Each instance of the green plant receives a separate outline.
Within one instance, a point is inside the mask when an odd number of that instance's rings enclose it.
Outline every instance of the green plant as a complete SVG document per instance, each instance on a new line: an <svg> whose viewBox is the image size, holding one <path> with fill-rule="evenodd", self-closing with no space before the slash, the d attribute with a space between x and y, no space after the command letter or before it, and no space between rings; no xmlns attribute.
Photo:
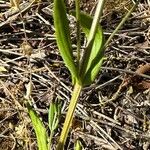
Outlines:
<svg viewBox="0 0 150 150"><path fill-rule="evenodd" d="M69 22L67 18L67 14L65 5L64 0L54 0L54 24L56 32L56 38L58 47L61 55L72 76L72 80L74 88L66 117L57 147L57 150L62 150L69 132L69 130L73 117L74 112L76 107L78 98L83 87L89 85L93 82L97 75L100 70L104 57L104 51L115 34L120 28L127 19L131 13L138 3L138 0L131 9L126 15L105 43L104 41L104 37L102 28L99 24L100 16L101 18L104 2L104 0L99 0L98 3L95 14L93 18L86 14L80 11L79 6L80 1L76 0L76 11L72 11L71 14L76 17L77 23L77 57L78 58L74 59L73 54L70 34L69 27ZM60 105L52 103L50 105L48 119L49 121L50 137L48 137L46 130L39 116L31 106L31 102L29 97L31 93L31 89L29 87L27 90L26 98L28 101L27 108L36 134L39 150L47 150L51 148L51 143L54 131L58 126L59 119L60 113ZM82 57L80 55L80 33L81 29L85 34L87 38L87 44ZM75 149L83 149L79 141L76 144Z"/></svg>
<svg viewBox="0 0 150 150"><path fill-rule="evenodd" d="M78 139L75 144L74 150L82 150L82 145L80 141Z"/></svg>
<svg viewBox="0 0 150 150"><path fill-rule="evenodd" d="M61 107L62 106L58 103L51 102L53 103L50 104L48 116L48 119L49 123L48 121L50 131L49 144L49 149L50 149L52 141L52 139L54 132L58 127L59 119L60 115L61 111L60 113Z"/></svg>
<svg viewBox="0 0 150 150"><path fill-rule="evenodd" d="M50 136L47 135L46 129L41 120L39 116L31 106L29 103L27 104L28 112L32 122L33 126L34 129L36 134L38 146L39 150L47 150L51 149L52 138L55 130L57 129L59 121L61 106L59 103L55 103L53 101L50 105L48 115L48 126L50 130Z"/></svg>
<svg viewBox="0 0 150 150"><path fill-rule="evenodd" d="M69 25L67 17L65 5L63 0L54 0L54 22L56 33L57 44L63 59L66 65L70 71L72 76L74 87L74 88L68 111L59 141L57 148L58 150L62 149L66 140L68 134L74 111L76 107L77 101L81 91L82 87L86 85L91 84L92 82L95 78L100 68L102 62L103 56L103 35L102 28L98 25L99 21L99 19L102 13L103 3L105 1L99 1L93 21L89 17L84 14L77 14L81 16L77 18L83 17L82 18L82 20L79 20L83 29L87 35L88 36L88 40L85 51L82 58L79 62L79 65L75 63L74 59L73 58L73 53L71 44L71 40L69 28ZM88 23L89 24L85 24L84 20L85 18ZM91 30L88 28L91 27ZM95 41L99 41L98 43Z"/></svg>
<svg viewBox="0 0 150 150"><path fill-rule="evenodd" d="M48 143L47 145L48 140L47 140L48 138L45 127L44 126L42 122L37 114L28 103L28 112L32 121L33 126L36 134L38 146L39 150L48 150Z"/></svg>
<svg viewBox="0 0 150 150"><path fill-rule="evenodd" d="M60 137L57 147L57 150L59 150L63 149L69 130L73 118L73 114L75 110L78 98L83 87L89 85L93 82L97 75L100 70L103 60L103 56L105 48L107 47L110 41L113 37L114 35L120 28L127 19L139 1L137 1L131 9L122 20L121 22L116 29L105 43L102 29L100 25L99 24L100 16L101 18L104 2L104 0L99 0L97 6L95 14L93 19L89 16L83 13L80 13L79 6L79 0L76 0L76 12L72 12L73 15L76 16L77 24L77 61L74 60L71 42L71 40L69 28L69 22L67 18L66 8L65 5L64 0L54 0L54 8L53 10L54 24L56 32L56 38L58 47L61 55L63 59L71 74L73 82L74 88L71 99L66 117L62 131ZM86 33L87 41L86 47L85 49L82 57L80 60L80 44L81 46L80 39L80 25L85 35Z"/></svg>

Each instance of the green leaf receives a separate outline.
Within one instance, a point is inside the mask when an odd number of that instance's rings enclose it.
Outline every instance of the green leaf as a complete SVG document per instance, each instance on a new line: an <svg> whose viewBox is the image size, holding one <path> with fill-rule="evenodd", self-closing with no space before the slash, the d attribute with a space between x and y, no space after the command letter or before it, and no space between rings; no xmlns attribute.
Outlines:
<svg viewBox="0 0 150 150"><path fill-rule="evenodd" d="M93 43L91 42L92 44L87 48L91 48L91 52L88 58L83 58L87 60L85 61L86 65L86 68L81 68L81 72L83 72L79 75L81 75L82 84L85 85L91 84L94 80L96 77L100 69L101 65L103 61L103 45L104 41L103 32L101 27L100 24L97 28L97 29ZM88 39L88 37L92 23L93 19L92 17L82 12L81 11L80 16L81 26L83 30L87 37ZM74 11L70 12L75 16L75 12ZM85 50L87 50L86 48Z"/></svg>
<svg viewBox="0 0 150 150"><path fill-rule="evenodd" d="M50 104L48 118L50 131L53 132L57 127L59 122L60 112L61 107L60 104L56 103L51 102L53 103Z"/></svg>
<svg viewBox="0 0 150 150"><path fill-rule="evenodd" d="M33 126L34 129L36 134L38 146L39 150L48 150L47 143L47 137L46 130L42 122L37 114L29 104L28 103L27 109L28 107L28 112L30 116Z"/></svg>
<svg viewBox="0 0 150 150"><path fill-rule="evenodd" d="M75 144L75 148L73 149L78 150L82 150L82 145L80 141L78 139Z"/></svg>
<svg viewBox="0 0 150 150"><path fill-rule="evenodd" d="M53 102L50 104L49 111L48 118L50 131L53 131L53 123L56 111L56 107L54 103Z"/></svg>
<svg viewBox="0 0 150 150"><path fill-rule="evenodd" d="M53 15L54 19L54 23L56 35L56 39L59 50L62 57L64 61L64 62L70 71L73 79L74 76L77 80L78 76L78 72L73 58L73 53L72 49L70 33L69 26L69 22L67 18L66 8L64 2L64 0L54 0L54 11Z"/></svg>

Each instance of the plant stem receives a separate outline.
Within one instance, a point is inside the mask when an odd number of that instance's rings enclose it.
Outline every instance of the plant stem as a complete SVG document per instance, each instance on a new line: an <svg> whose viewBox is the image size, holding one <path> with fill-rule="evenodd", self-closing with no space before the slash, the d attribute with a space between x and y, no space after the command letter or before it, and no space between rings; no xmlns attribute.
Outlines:
<svg viewBox="0 0 150 150"><path fill-rule="evenodd" d="M76 12L76 21L77 33L76 31L77 35L77 64L79 65L80 58L80 54L81 42L81 37L80 24L80 0L75 0Z"/></svg>
<svg viewBox="0 0 150 150"><path fill-rule="evenodd" d="M136 7L140 0L137 0L137 1L130 10L121 21L118 26L117 26L113 32L107 40L104 46L104 50L106 48L111 40L118 31L122 26L131 14L132 12Z"/></svg>
<svg viewBox="0 0 150 150"><path fill-rule="evenodd" d="M73 117L74 112L77 104L77 101L79 97L82 87L80 84L76 83L74 87L74 88L71 99L68 110L65 120L62 131L60 137L56 150L63 150L64 145L66 141L69 131Z"/></svg>
<svg viewBox="0 0 150 150"><path fill-rule="evenodd" d="M51 148L51 147L53 135L53 133L55 132L51 131L49 139L49 143L48 147L49 145L48 150L52 149Z"/></svg>

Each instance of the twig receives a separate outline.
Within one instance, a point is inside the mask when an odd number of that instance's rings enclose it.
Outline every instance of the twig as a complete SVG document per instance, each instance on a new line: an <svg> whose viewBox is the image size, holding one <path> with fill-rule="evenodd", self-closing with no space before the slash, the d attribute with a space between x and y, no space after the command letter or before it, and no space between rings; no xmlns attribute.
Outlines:
<svg viewBox="0 0 150 150"><path fill-rule="evenodd" d="M130 70L116 68L108 67L100 67L103 69L107 70L111 70L115 71L122 72L134 75L140 76L144 78L150 79L150 76L145 74L138 73L133 71L128 71Z"/></svg>

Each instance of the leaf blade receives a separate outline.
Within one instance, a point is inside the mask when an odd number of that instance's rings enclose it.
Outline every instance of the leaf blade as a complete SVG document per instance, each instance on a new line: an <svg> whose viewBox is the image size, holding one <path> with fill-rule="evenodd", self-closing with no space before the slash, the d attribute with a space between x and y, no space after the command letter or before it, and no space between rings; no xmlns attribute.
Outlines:
<svg viewBox="0 0 150 150"><path fill-rule="evenodd" d="M46 130L42 122L39 118L39 117L36 112L32 109L32 108L28 103L27 109L28 107L28 112L32 122L33 126L34 129L36 134L38 146L39 148L39 150L48 150L47 143L47 135Z"/></svg>
<svg viewBox="0 0 150 150"><path fill-rule="evenodd" d="M82 144L78 139L75 144L75 148L73 149L78 150L82 150L83 148Z"/></svg>
<svg viewBox="0 0 150 150"><path fill-rule="evenodd" d="M69 23L67 18L65 5L63 0L54 0L54 15L53 13L54 19L54 24L56 32L56 39L58 47L60 51L60 53L66 65L70 71L72 75L73 78L73 75L76 79L78 76L77 69L73 59L73 55L71 43L71 40L69 28Z"/></svg>
<svg viewBox="0 0 150 150"><path fill-rule="evenodd" d="M58 126L59 121L61 112L61 104L57 102L52 102L49 107L48 117L49 127L50 131L53 132Z"/></svg>
<svg viewBox="0 0 150 150"><path fill-rule="evenodd" d="M92 44L88 47L87 48L91 48L91 52L87 59L85 62L87 64L85 69L84 66L81 68L82 72L80 75L82 76L81 78L83 86L90 84L93 82L97 75L99 71L103 61L103 45L104 41L103 32L101 27L100 24L97 28L95 36L93 40L94 41L90 43ZM90 31L90 30L92 23L93 20L92 17L82 12L81 11L80 16L81 26L83 30L83 31L86 35L87 39L88 38ZM75 11L71 11L74 17L75 15ZM84 49L86 50L88 49Z"/></svg>

